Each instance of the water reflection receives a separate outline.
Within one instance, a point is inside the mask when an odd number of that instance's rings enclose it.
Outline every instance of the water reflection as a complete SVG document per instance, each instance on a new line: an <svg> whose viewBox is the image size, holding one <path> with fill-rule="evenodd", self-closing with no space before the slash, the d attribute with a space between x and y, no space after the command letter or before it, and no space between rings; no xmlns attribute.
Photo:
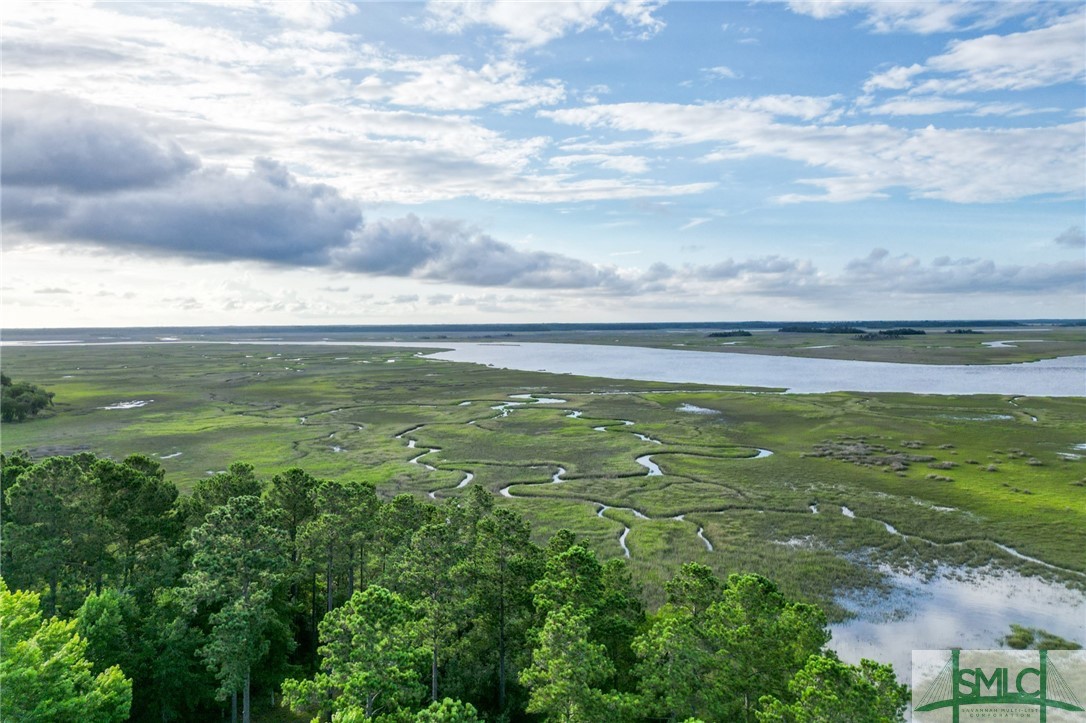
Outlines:
<svg viewBox="0 0 1086 723"><path fill-rule="evenodd" d="M830 644L847 662L858 663L862 657L892 663L900 680L909 679L911 651L915 649L947 649L955 647L981 649L1005 647L998 641L1008 634L1012 623L1042 629L1081 644L1086 644L1086 595L1060 584L1006 570L986 568L972 570L943 566L930 578L883 569L893 589L889 596L870 591L843 596L837 602L858 616L854 619L831 627L833 638Z"/></svg>

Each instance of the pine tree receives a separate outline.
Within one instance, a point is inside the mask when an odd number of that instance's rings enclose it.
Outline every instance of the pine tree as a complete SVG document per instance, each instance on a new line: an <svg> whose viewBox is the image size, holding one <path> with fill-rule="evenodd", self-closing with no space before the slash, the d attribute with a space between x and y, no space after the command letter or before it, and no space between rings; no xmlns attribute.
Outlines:
<svg viewBox="0 0 1086 723"><path fill-rule="evenodd" d="M359 720L368 720L383 715L394 715L412 707L422 700L426 690L419 681L418 668L430 652L419 643L420 635L413 608L397 594L378 586L370 586L366 590L357 592L343 605L328 613L320 624L320 669L312 680L288 680L283 683L284 704L299 712L319 712L340 716L343 721L352 716Z"/></svg>
<svg viewBox="0 0 1086 723"><path fill-rule="evenodd" d="M273 597L284 579L288 563L285 534L273 527L259 496L232 497L226 504L211 511L203 525L193 530L187 546L193 554L191 569L185 573L186 594L190 599L215 607L215 612L210 616L211 632L201 654L220 681L219 693L221 697L242 692L242 715L244 723L250 723L251 668L268 651L268 642L263 632L274 614Z"/></svg>

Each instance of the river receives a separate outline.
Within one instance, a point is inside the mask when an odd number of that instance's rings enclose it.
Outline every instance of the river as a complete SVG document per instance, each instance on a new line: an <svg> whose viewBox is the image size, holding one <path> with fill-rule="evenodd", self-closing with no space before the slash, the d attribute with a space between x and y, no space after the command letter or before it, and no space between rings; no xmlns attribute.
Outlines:
<svg viewBox="0 0 1086 723"><path fill-rule="evenodd" d="M926 365L745 354L577 344L531 343L518 344L452 343L430 358L484 364L502 368L635 380L786 389L794 393L821 393L843 391L872 392L897 392L956 395L987 394L1037 396L1086 396L1086 354L1027 363L988 365Z"/></svg>
<svg viewBox="0 0 1086 723"><path fill-rule="evenodd" d="M1086 354L1025 363L982 365L926 365L745 354L583 344L529 343L302 341L281 339L272 341L232 341L106 342L102 344L239 344L346 347L363 346L441 349L427 356L434 359L475 363L507 369L647 381L784 389L793 393L823 393L843 391L960 395L983 394L1066 397L1086 397ZM0 342L2 346L55 346L95 344L73 340L29 342Z"/></svg>

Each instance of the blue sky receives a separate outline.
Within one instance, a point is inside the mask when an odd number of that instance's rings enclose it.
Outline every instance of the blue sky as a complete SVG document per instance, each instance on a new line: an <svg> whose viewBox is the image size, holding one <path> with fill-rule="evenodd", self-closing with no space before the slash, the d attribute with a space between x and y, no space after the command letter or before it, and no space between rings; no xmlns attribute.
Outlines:
<svg viewBox="0 0 1086 723"><path fill-rule="evenodd" d="M1083 317L1086 313L1083 185L1086 181L1086 5L1079 2L658 2L646 0L535 2L489 0L469 3L262 2L10 4L3 18L3 325L7 327L143 325L790 319Z"/></svg>

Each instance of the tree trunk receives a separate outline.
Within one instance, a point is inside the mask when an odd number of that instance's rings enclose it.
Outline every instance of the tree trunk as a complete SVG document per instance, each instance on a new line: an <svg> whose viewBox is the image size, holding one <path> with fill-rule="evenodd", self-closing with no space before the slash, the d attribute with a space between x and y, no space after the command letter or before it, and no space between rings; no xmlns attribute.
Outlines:
<svg viewBox="0 0 1086 723"><path fill-rule="evenodd" d="M316 591L317 593L317 573L314 571L311 577L311 634L313 653L313 658L316 659L316 651L318 643L317 604Z"/></svg>
<svg viewBox="0 0 1086 723"><path fill-rule="evenodd" d="M291 572L292 580L289 590L289 600L293 603L297 598L299 590L298 581L296 570L299 555L296 543L296 527L292 527L290 531L291 557Z"/></svg>
<svg viewBox="0 0 1086 723"><path fill-rule="evenodd" d="M243 693L243 723L251 723L251 708L250 685L250 672L251 666L247 666L245 675Z"/></svg>
<svg viewBox="0 0 1086 723"><path fill-rule="evenodd" d="M55 616L56 614L58 595L58 585L56 568L51 571L50 578L50 594L49 617Z"/></svg>
<svg viewBox="0 0 1086 723"><path fill-rule="evenodd" d="M231 698L231 723L238 723L238 699L237 692L233 691Z"/></svg>
<svg viewBox="0 0 1086 723"><path fill-rule="evenodd" d="M438 649L436 637L435 637L432 656L432 670L431 693L431 699L434 703L437 701L438 687Z"/></svg>
<svg viewBox="0 0 1086 723"><path fill-rule="evenodd" d="M504 560L501 561L501 572L499 580L499 701L499 711L504 713L505 709L506 689L506 661L505 638L505 617L504 570Z"/></svg>
<svg viewBox="0 0 1086 723"><path fill-rule="evenodd" d="M365 543L363 542L359 544L359 589L365 589L366 585L366 564Z"/></svg>
<svg viewBox="0 0 1086 723"><path fill-rule="evenodd" d="M355 576L354 557L355 559L355 550L353 545L349 545L349 555L348 578L348 598L352 596L354 592Z"/></svg>
<svg viewBox="0 0 1086 723"><path fill-rule="evenodd" d="M326 571L326 612L332 611L333 607L332 585L333 579L333 557L332 546L329 544Z"/></svg>

